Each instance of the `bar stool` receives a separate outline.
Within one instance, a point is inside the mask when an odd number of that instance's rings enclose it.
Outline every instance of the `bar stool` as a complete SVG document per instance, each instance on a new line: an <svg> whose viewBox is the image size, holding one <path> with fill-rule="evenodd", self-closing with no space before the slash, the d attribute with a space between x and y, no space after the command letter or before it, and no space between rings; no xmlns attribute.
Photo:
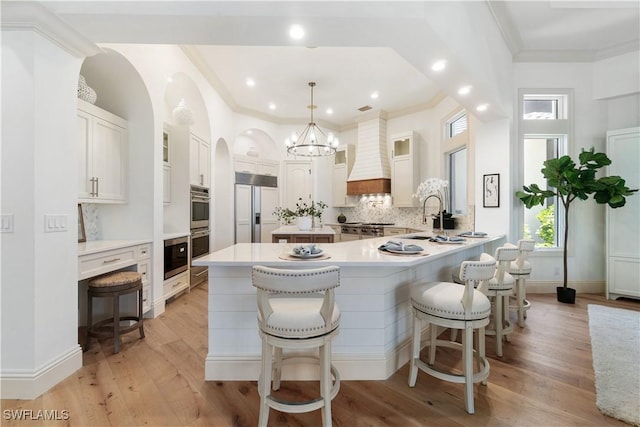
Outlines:
<svg viewBox="0 0 640 427"><path fill-rule="evenodd" d="M517 242L517 247L519 252L516 260L511 262L508 273L516 279L515 295L516 303L510 306L510 310L517 312L518 324L521 328L525 326L526 311L530 309L530 303L526 298L526 279L529 278L532 270L528 257L530 252L534 251L535 247L535 241L530 239L522 239ZM508 244L504 246L514 246Z"/></svg>
<svg viewBox="0 0 640 427"><path fill-rule="evenodd" d="M490 280L494 275L497 261L491 256L483 252L478 261L465 261L461 264L459 278L465 282L464 286L450 282L419 282L411 285L411 302L413 309L413 329L412 352L408 385L413 388L416 383L418 369L441 380L465 384L465 407L469 414L474 414L474 403L473 384L479 382L486 384L490 368L485 353L485 341L484 328L488 324L491 311L491 305L487 297L474 287L480 282ZM437 345L461 350L463 363L462 375L443 371L434 367ZM438 339L438 327L457 329L462 330L462 343ZM425 343L429 348L429 364L420 359L421 339L423 324L430 325L430 339ZM478 332L477 339L477 351L473 347L473 334L476 328ZM473 362L474 353L477 361L478 369L474 373Z"/></svg>
<svg viewBox="0 0 640 427"><path fill-rule="evenodd" d="M501 357L503 354L503 339L509 340L508 335L513 332L513 327L509 319L509 299L513 292L515 280L508 272L512 261L516 260L518 253L517 247L511 247L503 246L496 249L495 258L497 263L497 267L493 278L486 282L483 282L478 289L488 297L492 301L494 324L493 329L490 324L485 331L485 335L495 335L496 339L496 354Z"/></svg>
<svg viewBox="0 0 640 427"><path fill-rule="evenodd" d="M334 289L339 286L339 267L333 266L303 270L276 269L262 266L253 266L252 283L257 289L258 320L260 337L262 341L262 365L258 388L260 399L259 426L267 426L270 407L282 412L301 413L321 409L324 427L332 426L331 409L331 401L338 393L340 386L339 373L331 363L331 341L338 334L340 317L340 312L334 300ZM311 358L320 367L320 397L309 401L299 402L284 401L271 393L279 389L282 369L284 362L300 362ZM306 350L318 348L319 356L283 355L283 350Z"/></svg>
<svg viewBox="0 0 640 427"><path fill-rule="evenodd" d="M88 287L88 305L86 338L84 352L90 348L90 337L114 337L114 354L120 352L120 335L138 329L142 339L144 337L142 299L143 301L141 274L133 271L120 271L109 273L95 278L90 281ZM93 323L93 301L94 297L111 298L113 305L113 317ZM135 316L121 316L119 304L120 296L137 292L137 312ZM124 321L132 321L135 323L125 326L120 324ZM109 331L104 329L106 325L112 325Z"/></svg>

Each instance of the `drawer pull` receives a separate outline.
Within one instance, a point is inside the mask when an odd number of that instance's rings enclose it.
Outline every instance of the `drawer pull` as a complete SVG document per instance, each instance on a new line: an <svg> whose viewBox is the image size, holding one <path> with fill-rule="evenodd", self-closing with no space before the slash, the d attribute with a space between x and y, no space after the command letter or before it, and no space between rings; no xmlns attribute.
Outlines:
<svg viewBox="0 0 640 427"><path fill-rule="evenodd" d="M181 282L179 282L175 283L172 287L174 288L177 287L181 285Z"/></svg>
<svg viewBox="0 0 640 427"><path fill-rule="evenodd" d="M205 270L201 272L196 274L195 277L200 277L202 275L207 273L208 271L209 270Z"/></svg>
<svg viewBox="0 0 640 427"><path fill-rule="evenodd" d="M115 259L107 260L103 261L104 264L112 263L120 260L120 258L113 258Z"/></svg>

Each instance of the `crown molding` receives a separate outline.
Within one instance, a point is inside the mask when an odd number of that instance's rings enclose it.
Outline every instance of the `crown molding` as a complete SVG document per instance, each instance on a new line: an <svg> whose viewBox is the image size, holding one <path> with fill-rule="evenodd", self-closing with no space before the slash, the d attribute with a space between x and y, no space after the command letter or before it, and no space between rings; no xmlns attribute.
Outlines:
<svg viewBox="0 0 640 427"><path fill-rule="evenodd" d="M26 2L11 1L7 2L2 2L2 31L31 31L35 32L72 55L78 57L87 57L102 52L102 49L79 33L41 5L35 2Z"/></svg>
<svg viewBox="0 0 640 427"><path fill-rule="evenodd" d="M513 56L517 55L522 49L523 43L519 32L506 8L504 1L487 1L486 3L489 10L508 48Z"/></svg>

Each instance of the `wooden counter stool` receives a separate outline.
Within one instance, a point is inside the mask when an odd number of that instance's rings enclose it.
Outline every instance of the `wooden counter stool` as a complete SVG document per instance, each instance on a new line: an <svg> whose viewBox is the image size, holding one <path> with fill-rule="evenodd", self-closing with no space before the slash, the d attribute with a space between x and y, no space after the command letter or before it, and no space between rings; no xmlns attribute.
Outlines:
<svg viewBox="0 0 640 427"><path fill-rule="evenodd" d="M485 341L484 328L488 324L491 311L491 305L487 297L474 287L480 283L491 279L495 274L496 260L484 252L478 261L465 261L461 264L459 277L465 283L464 287L452 282L420 282L412 284L410 296L413 312L413 329L412 352L410 363L409 386L415 387L418 369L441 380L465 384L465 407L469 414L474 414L474 382L486 383L490 368L485 353ZM437 345L462 350L462 374L447 372L434 367ZM438 327L445 328L458 329L462 331L462 343L442 339L438 339ZM424 362L420 358L422 327L430 324L430 338L425 344L429 349L429 363ZM473 345L473 333L477 330L477 350ZM477 362L477 369L474 373L473 358L475 354Z"/></svg>
<svg viewBox="0 0 640 427"><path fill-rule="evenodd" d="M331 363L331 341L338 333L340 312L334 300L334 288L339 287L339 267L333 266L302 270L277 269L261 266L253 266L252 283L257 289L258 320L260 337L262 341L262 367L258 387L260 398L259 426L267 426L270 407L282 412L301 413L322 409L323 426L332 426L331 409L331 401L338 393L340 386L339 373ZM310 359L320 365L320 397L308 401L298 402L285 401L273 395L271 391L280 389L280 380L283 362L298 362ZM299 351L311 350L317 348L319 355L294 353L295 355L283 356L283 349Z"/></svg>
<svg viewBox="0 0 640 427"><path fill-rule="evenodd" d="M535 241L528 239L522 239L517 242L517 247L519 252L516 260L512 261L508 271L516 280L515 297L516 303L509 308L517 312L518 324L521 328L525 326L526 311L530 309L530 303L526 298L526 279L529 278L532 270L528 257L529 253L535 250ZM514 246L508 244L504 246Z"/></svg>
<svg viewBox="0 0 640 427"><path fill-rule="evenodd" d="M133 271L120 271L99 276L89 281L88 290L87 331L84 352L90 348L90 337L114 337L114 353L118 353L120 349L120 335L139 328L140 337L144 338L142 301L143 297L141 274ZM112 298L113 308L113 317L93 323L93 297ZM121 316L119 302L121 295L131 294L137 292L137 316ZM132 325L121 326L121 321L134 321ZM106 329L106 325L112 325L111 331Z"/></svg>

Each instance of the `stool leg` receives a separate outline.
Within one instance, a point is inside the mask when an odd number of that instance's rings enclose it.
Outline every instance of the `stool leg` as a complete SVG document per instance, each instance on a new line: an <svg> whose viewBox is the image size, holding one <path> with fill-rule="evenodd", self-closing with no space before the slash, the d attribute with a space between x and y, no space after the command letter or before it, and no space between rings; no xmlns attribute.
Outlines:
<svg viewBox="0 0 640 427"><path fill-rule="evenodd" d="M113 297L113 320L114 326L113 324L114 354L119 353L120 349L120 336L119 332L120 328L119 309L119 295L117 292Z"/></svg>
<svg viewBox="0 0 640 427"><path fill-rule="evenodd" d="M275 347L274 350L273 374L273 385L272 390L279 390L280 386L281 379L282 365L282 354L283 350L279 347Z"/></svg>
<svg viewBox="0 0 640 427"><path fill-rule="evenodd" d="M420 356L420 352L422 321L416 316L414 310L413 323L413 336L411 356L410 362L409 385L410 387L414 387L416 383L417 379L418 367L417 369L416 361Z"/></svg>
<svg viewBox="0 0 640 427"><path fill-rule="evenodd" d="M484 362L486 355L486 344L485 327L478 328L478 369L481 370L484 368ZM481 381L481 384L487 386L487 379Z"/></svg>
<svg viewBox="0 0 640 427"><path fill-rule="evenodd" d="M437 344L438 326L434 324L430 324L430 337L429 360L429 364L432 365L435 363L436 350Z"/></svg>
<svg viewBox="0 0 640 427"><path fill-rule="evenodd" d="M503 301L503 297L497 294L494 299L495 307L495 312L494 316L495 326L496 352L497 356L502 357L503 355L503 345L502 341L503 337L503 317L502 319L503 311L502 305Z"/></svg>
<svg viewBox="0 0 640 427"><path fill-rule="evenodd" d="M321 396L323 397L324 403L321 409L322 418L324 427L331 427L332 423L331 400L331 384L332 386L330 365L331 353L331 342L327 342L319 349L320 355L320 378Z"/></svg>
<svg viewBox="0 0 640 427"><path fill-rule="evenodd" d="M261 376L262 380L260 396L259 427L267 427L268 422L269 410L270 408L267 401L271 391L272 369L272 348L267 342L267 338L263 338L262 347L262 372Z"/></svg>
<svg viewBox="0 0 640 427"><path fill-rule="evenodd" d="M509 303L509 295L504 295L506 296L502 296L503 300L503 321L508 322L510 322ZM510 334L506 334L505 337L506 342L510 342Z"/></svg>
<svg viewBox="0 0 640 427"><path fill-rule="evenodd" d="M85 341L84 352L88 351L88 350L90 346L90 331L92 327L92 297L90 293L88 291L87 304L88 302L87 314L87 318L86 322L87 324L85 336Z"/></svg>
<svg viewBox="0 0 640 427"><path fill-rule="evenodd" d="M518 277L517 282L517 293L516 291L517 303L518 324L521 328L525 326L524 301L526 296L525 294L524 279Z"/></svg>
<svg viewBox="0 0 640 427"><path fill-rule="evenodd" d="M141 287L138 293L138 313L140 325L139 329L140 337L143 338L145 337L144 331L143 318L144 320L143 307L143 290Z"/></svg>
<svg viewBox="0 0 640 427"><path fill-rule="evenodd" d="M465 406L469 414L474 414L473 379L473 330L470 325L462 329L462 345L463 367L463 371L465 379Z"/></svg>

